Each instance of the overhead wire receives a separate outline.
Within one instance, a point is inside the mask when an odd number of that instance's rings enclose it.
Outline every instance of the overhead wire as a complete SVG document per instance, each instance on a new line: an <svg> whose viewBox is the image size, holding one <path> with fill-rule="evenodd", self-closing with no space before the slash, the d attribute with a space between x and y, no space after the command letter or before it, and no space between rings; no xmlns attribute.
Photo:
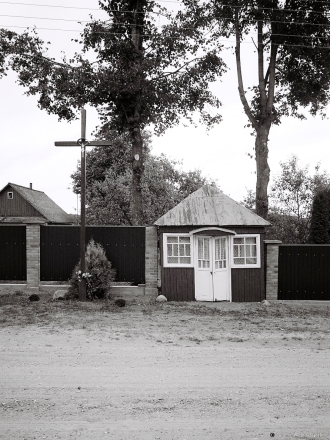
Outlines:
<svg viewBox="0 0 330 440"><path fill-rule="evenodd" d="M29 19L44 20L63 21L67 22L84 23L93 23L93 20L77 20L61 18L43 17L28 16L20 15L0 14L0 17L21 18ZM330 27L330 22L327 24L320 23L300 22L291 21L275 20L267 20L266 23L272 23L292 25L302 25L315 26ZM194 30L194 27L182 27L182 30ZM232 19L232 17L222 17L222 19L228 20ZM121 25L125 25L130 26L130 24L118 23ZM166 27L166 25L162 25L161 27ZM131 12L129 11L121 11L124 12ZM103 21L108 21L106 20L100 20ZM139 26L144 26L142 25L136 25ZM330 20L330 17L326 17L329 18Z"/></svg>
<svg viewBox="0 0 330 440"><path fill-rule="evenodd" d="M63 9L90 10L91 11L105 11L99 8L81 7L43 4L30 3L5 1L1 0L0 4L18 5L25 6L30 6L45 7ZM324 15L324 12L320 11L306 10L297 9L281 8L263 7L260 9L267 11L291 12L310 13ZM168 3L183 4L183 1L163 0L158 0L159 2L164 3ZM127 10L109 9L108 12L119 12L123 13L132 12L131 10ZM222 7L241 8L243 7L240 5L222 4ZM327 2L318 0L314 0L313 3L322 3L330 6L330 2ZM145 12L134 11L136 13L141 14L145 14ZM257 12L260 10L256 7L255 10ZM156 12L151 12L152 13L159 14Z"/></svg>
<svg viewBox="0 0 330 440"><path fill-rule="evenodd" d="M330 50L330 45L328 46L324 46L297 44L282 43L278 45L290 47L299 47L312 48L317 49ZM44 28L37 28L35 29L44 30L56 31L71 32L82 32L79 30L66 29ZM122 32L118 33L110 32L112 33L106 32L94 32L98 34L117 35L124 35ZM236 43L236 40L229 40L217 39L218 42L223 43ZM11 28L30 29L22 26L7 26L7 27ZM241 41L240 44L255 44L254 42L250 41ZM145 34L142 36L146 36L151 37L156 35L153 34ZM0 27L3 26L0 23ZM170 38L174 39L174 37Z"/></svg>
<svg viewBox="0 0 330 440"><path fill-rule="evenodd" d="M76 20L60 18L40 17L35 17L20 15L0 14L3 17L20 18L42 20L47 20L82 23L92 23L92 21L82 20ZM11 4L16 4L32 6L41 6L61 8L80 9L101 10L99 9L64 6L29 3L0 1L0 3ZM315 26L330 27L330 23L326 24L316 23L284 21L278 20L268 20L267 23L273 23L293 25L304 25ZM64 32L81 32L81 30L52 28L45 27L33 26L37 30L59 31ZM292 37L306 39L311 38L310 36L302 35L298 35L275 33L277 34L271 34L278 37ZM328 49L328 47L320 47L315 45L293 44L285 44L286 46L299 47L304 47L323 48ZM96 31L97 34L118 35L125 34L122 32ZM29 27L14 25L0 25L6 28L10 28L29 29ZM186 27L181 30L194 30L194 27ZM142 34L142 36L149 37L155 36L153 34ZM254 42L242 41L241 44L252 44ZM216 40L222 42L234 42L227 39L225 40ZM328 39L325 37L320 36L316 38ZM230 19L233 17L222 17L225 19ZM326 2L314 0L319 3L324 3ZM286 9L278 9L281 11L286 11ZM119 12L132 12L130 11L121 11ZM165 27L165 25L161 25L160 28ZM262 8L265 9L275 9L273 8ZM299 11L297 10L287 10L290 11ZM330 2L326 3L330 6ZM168 37L173 39L176 37ZM177 1L172 3L178 3Z"/></svg>

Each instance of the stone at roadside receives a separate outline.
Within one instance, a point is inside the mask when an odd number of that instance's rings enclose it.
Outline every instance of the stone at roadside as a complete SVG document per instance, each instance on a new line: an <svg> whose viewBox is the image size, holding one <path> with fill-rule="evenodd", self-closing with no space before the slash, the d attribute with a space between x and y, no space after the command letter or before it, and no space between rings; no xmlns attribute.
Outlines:
<svg viewBox="0 0 330 440"><path fill-rule="evenodd" d="M115 305L119 307L125 307L126 303L127 302L123 299L119 298L120 299L115 300Z"/></svg>
<svg viewBox="0 0 330 440"><path fill-rule="evenodd" d="M160 303L165 302L167 301L167 298L163 295L159 295L156 299L157 302L162 302Z"/></svg>
<svg viewBox="0 0 330 440"><path fill-rule="evenodd" d="M33 294L29 296L29 300L32 301L39 301L40 299L39 295L35 294Z"/></svg>
<svg viewBox="0 0 330 440"><path fill-rule="evenodd" d="M53 301L60 300L65 300L67 296L67 290L57 290L53 295Z"/></svg>
<svg viewBox="0 0 330 440"><path fill-rule="evenodd" d="M266 299L262 301L262 304L266 306L270 306L270 304Z"/></svg>

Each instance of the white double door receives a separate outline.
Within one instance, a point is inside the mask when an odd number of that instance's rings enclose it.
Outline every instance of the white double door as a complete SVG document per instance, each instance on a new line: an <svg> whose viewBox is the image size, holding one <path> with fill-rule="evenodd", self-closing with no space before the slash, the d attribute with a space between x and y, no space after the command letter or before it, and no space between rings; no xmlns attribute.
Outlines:
<svg viewBox="0 0 330 440"><path fill-rule="evenodd" d="M228 265L228 238L225 236L220 237L202 236L195 236L195 299L198 301L225 301L230 299L229 285L230 285Z"/></svg>

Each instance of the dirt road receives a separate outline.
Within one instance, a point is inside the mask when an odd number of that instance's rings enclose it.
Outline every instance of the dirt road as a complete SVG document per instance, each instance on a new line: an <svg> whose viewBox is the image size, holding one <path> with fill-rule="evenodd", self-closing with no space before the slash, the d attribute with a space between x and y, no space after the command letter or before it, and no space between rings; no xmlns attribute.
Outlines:
<svg viewBox="0 0 330 440"><path fill-rule="evenodd" d="M160 305L135 302L122 309L102 304L71 305L67 303L52 304L46 296L40 303L30 303L24 298L17 304L3 303L0 308L0 439L139 439L143 440L240 439L330 439L330 352L329 321L330 305L273 304L268 307L258 304L170 304Z"/></svg>

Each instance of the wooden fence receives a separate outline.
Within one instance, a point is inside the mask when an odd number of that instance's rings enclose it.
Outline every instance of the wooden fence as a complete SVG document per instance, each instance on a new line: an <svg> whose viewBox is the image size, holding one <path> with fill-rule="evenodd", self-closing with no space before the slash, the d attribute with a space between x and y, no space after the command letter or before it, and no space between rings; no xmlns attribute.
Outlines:
<svg viewBox="0 0 330 440"><path fill-rule="evenodd" d="M129 282L135 284L145 284L145 227L86 226L86 240L87 242L92 238L104 247L108 260L112 262L112 267L116 269L116 281L125 282ZM42 225L40 233L40 281L65 281L69 279L75 266L79 260L80 245L79 234L80 229L79 226L64 226Z"/></svg>
<svg viewBox="0 0 330 440"><path fill-rule="evenodd" d="M8 225L0 225L0 292L18 289L26 289L30 291L46 290L57 285L48 282L67 281L70 277L75 266L79 260L79 226L63 226L32 224L16 226ZM157 227L140 227L88 226L86 232L87 241L91 238L103 245L107 256L113 267L117 272L116 281L126 282L143 290L144 294L153 295L157 293Z"/></svg>
<svg viewBox="0 0 330 440"><path fill-rule="evenodd" d="M0 280L26 281L27 277L26 256L26 228L24 225L20 226L7 226L0 225Z"/></svg>
<svg viewBox="0 0 330 440"><path fill-rule="evenodd" d="M330 300L330 245L280 245L278 257L278 299L283 300Z"/></svg>

